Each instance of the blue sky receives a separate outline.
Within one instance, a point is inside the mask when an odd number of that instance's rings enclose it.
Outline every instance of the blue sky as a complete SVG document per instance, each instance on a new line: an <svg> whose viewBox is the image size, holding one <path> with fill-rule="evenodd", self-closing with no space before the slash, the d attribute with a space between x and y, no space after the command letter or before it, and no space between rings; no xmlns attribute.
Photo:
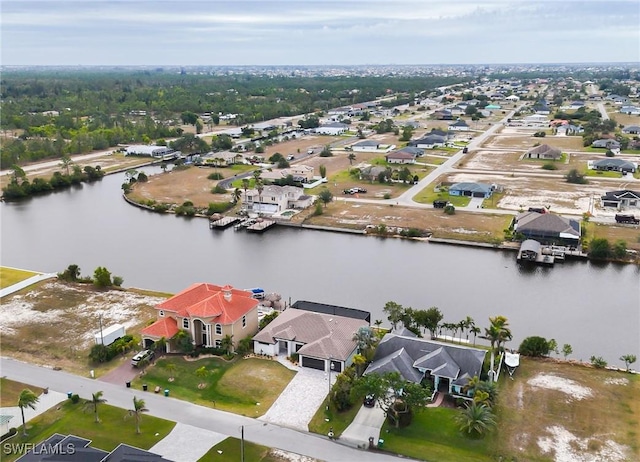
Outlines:
<svg viewBox="0 0 640 462"><path fill-rule="evenodd" d="M2 65L321 65L398 64L640 62L640 3L636 0L615 1L439 0L328 0L237 0L231 1L205 0L110 0L57 1L2 0L1 25Z"/></svg>

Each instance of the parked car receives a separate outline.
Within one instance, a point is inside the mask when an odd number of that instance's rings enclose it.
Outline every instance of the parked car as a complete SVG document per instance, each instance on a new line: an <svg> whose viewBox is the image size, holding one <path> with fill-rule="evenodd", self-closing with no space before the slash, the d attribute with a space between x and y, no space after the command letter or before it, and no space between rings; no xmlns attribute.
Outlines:
<svg viewBox="0 0 640 462"><path fill-rule="evenodd" d="M543 207L529 207L528 210L530 212L536 212L542 214L546 213L548 211Z"/></svg>
<svg viewBox="0 0 640 462"><path fill-rule="evenodd" d="M374 407L376 402L375 397L374 395L368 394L370 395L366 395L363 401L363 405L366 407Z"/></svg>
<svg viewBox="0 0 640 462"><path fill-rule="evenodd" d="M445 208L448 203L448 201L444 200L434 200L433 203L433 207L436 208Z"/></svg>
<svg viewBox="0 0 640 462"><path fill-rule="evenodd" d="M356 192L354 193L366 193L367 191L366 189L359 187L355 187L351 189Z"/></svg>
<svg viewBox="0 0 640 462"><path fill-rule="evenodd" d="M140 352L133 356L131 363L133 367L138 367L139 363L144 360L152 361L154 354L153 350L148 350L148 349Z"/></svg>
<svg viewBox="0 0 640 462"><path fill-rule="evenodd" d="M615 216L615 220L617 223L636 224L640 224L640 219L636 218L634 215L630 215L616 214Z"/></svg>
<svg viewBox="0 0 640 462"><path fill-rule="evenodd" d="M295 159L294 155L290 155L288 156L287 156L286 160L289 161L293 160Z"/></svg>

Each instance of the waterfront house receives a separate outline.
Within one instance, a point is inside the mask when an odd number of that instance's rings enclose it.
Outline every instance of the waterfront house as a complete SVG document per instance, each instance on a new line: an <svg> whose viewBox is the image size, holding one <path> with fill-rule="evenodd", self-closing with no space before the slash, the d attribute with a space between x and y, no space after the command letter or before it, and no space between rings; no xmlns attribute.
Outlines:
<svg viewBox="0 0 640 462"><path fill-rule="evenodd" d="M353 358L357 352L357 344L353 339L355 333L362 327L368 327L370 315L368 312L310 302L297 302L293 306L285 310L254 337L254 353L272 356L282 356L289 357L297 353L301 367L340 373L353 362ZM324 308L334 308L329 311Z"/></svg>
<svg viewBox="0 0 640 462"><path fill-rule="evenodd" d="M581 232L580 221L549 213L542 214L537 212L524 212L518 214L514 220L513 228L515 234L520 234L526 238L536 240L543 244L557 244L566 245L572 247L579 247Z"/></svg>
<svg viewBox="0 0 640 462"><path fill-rule="evenodd" d="M146 156L159 159L168 158L173 158L178 157L182 154L180 152L170 148L166 146L144 145L131 145L126 148L125 155Z"/></svg>
<svg viewBox="0 0 640 462"><path fill-rule="evenodd" d="M262 215L269 215L284 211L288 209L303 209L313 205L313 197L305 194L302 188L291 186L266 185L261 191L257 189L250 189L243 192L243 199L242 208L248 212L258 213Z"/></svg>
<svg viewBox="0 0 640 462"><path fill-rule="evenodd" d="M558 160L561 158L562 154L560 150L556 148L550 146L546 144L542 144L531 149L525 153L525 158L536 159L541 159Z"/></svg>
<svg viewBox="0 0 640 462"><path fill-rule="evenodd" d="M156 341L163 337L168 340L181 330L188 331L194 344L209 347L219 347L223 338L228 335L232 336L234 345L247 336L251 336L258 331L258 301L254 298L252 292L236 289L229 285L222 286L206 283L196 283L156 306L158 319L152 324L142 329L141 335L144 348L149 348ZM176 346L168 341L167 352L172 352Z"/></svg>
<svg viewBox="0 0 640 462"><path fill-rule="evenodd" d="M628 208L640 208L640 192L629 190L618 190L616 191L609 191L604 194L606 195L601 196L601 203L603 207L614 207L620 210Z"/></svg>
<svg viewBox="0 0 640 462"><path fill-rule="evenodd" d="M433 386L433 390L459 396L470 397L463 389L470 379L481 374L483 363L487 350L423 339L410 335L399 335L393 332L385 335L378 345L372 362L365 371L365 375L376 373L381 374L389 372L398 372L405 380L415 383L423 383L426 379Z"/></svg>

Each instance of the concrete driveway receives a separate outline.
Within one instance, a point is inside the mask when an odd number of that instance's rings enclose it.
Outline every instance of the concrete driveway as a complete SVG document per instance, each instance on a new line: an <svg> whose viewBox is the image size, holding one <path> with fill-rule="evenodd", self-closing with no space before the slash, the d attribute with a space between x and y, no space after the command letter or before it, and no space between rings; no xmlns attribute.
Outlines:
<svg viewBox="0 0 640 462"><path fill-rule="evenodd" d="M385 420L385 413L377 404L372 409L361 405L361 408L352 422L342 434L339 439L356 444L359 448L367 448L369 445L369 438L372 437L374 438L373 444L377 446L381 428Z"/></svg>

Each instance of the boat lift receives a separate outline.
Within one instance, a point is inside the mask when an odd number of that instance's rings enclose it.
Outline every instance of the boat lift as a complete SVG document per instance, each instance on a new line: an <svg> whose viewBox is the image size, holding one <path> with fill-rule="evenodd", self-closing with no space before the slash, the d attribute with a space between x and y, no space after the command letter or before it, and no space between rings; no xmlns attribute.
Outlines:
<svg viewBox="0 0 640 462"><path fill-rule="evenodd" d="M519 353L505 352L505 356L504 363L506 367L510 377L513 381L513 375L516 369L519 365L520 355Z"/></svg>

